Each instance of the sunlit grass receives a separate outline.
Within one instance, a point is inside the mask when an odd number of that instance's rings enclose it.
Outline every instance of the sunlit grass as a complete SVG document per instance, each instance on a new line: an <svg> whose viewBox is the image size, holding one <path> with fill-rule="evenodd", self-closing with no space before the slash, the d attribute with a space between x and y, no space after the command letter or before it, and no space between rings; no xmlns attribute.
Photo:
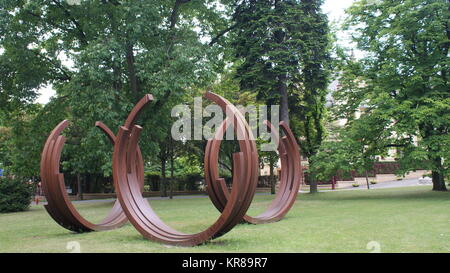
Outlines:
<svg viewBox="0 0 450 273"><path fill-rule="evenodd" d="M66 230L55 223L42 206L33 206L28 212L0 214L0 252L68 252L66 246L69 241L76 241L80 243L82 252L369 252L366 245L372 241L379 242L382 252L450 252L450 192L432 192L428 186L406 188L334 192L314 194L300 194L296 203L285 219L277 223L262 225L241 224L222 237L200 246L189 248L166 246L146 240L129 224L117 230L76 234ZM166 223L182 232L198 232L212 224L220 216L208 198L194 198L150 201L151 205ZM111 203L76 204L80 212L91 221L100 221L111 207ZM268 205L273 197L266 195L258 195L255 199L248 213L255 216Z"/></svg>

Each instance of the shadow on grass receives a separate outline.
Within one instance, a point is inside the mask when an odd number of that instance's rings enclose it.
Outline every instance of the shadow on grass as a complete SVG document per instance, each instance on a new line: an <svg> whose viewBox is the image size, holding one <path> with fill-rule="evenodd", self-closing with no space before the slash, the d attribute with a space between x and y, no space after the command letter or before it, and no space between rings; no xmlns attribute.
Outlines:
<svg viewBox="0 0 450 273"><path fill-rule="evenodd" d="M79 233L68 230L62 230L60 233L59 230L56 234L56 232L51 234L45 235L48 237L56 238L65 237L72 237L76 239L77 238L82 237L93 232L85 232Z"/></svg>
<svg viewBox="0 0 450 273"><path fill-rule="evenodd" d="M172 248L188 249L192 249L192 247L183 246L166 244L153 241L146 238L139 234L128 235L121 235L117 237L114 241L118 243L126 242L128 244L132 243L136 243L140 244L143 242L153 246L154 247L162 247L171 249ZM217 247L222 247L231 245L237 240L229 239L222 238L220 239L215 239L209 240L199 245L195 246L195 248L201 248L199 249L205 248L219 246Z"/></svg>
<svg viewBox="0 0 450 273"><path fill-rule="evenodd" d="M208 247L212 246L213 247L217 246L222 247L232 245L237 242L235 241L237 240L226 238L215 238L217 239L212 239L205 242L197 246L198 247Z"/></svg>

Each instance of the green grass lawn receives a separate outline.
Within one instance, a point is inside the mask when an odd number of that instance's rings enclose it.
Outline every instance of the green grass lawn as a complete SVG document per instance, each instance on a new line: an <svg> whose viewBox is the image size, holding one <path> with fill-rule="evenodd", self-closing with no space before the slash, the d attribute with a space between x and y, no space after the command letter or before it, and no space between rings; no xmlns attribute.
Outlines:
<svg viewBox="0 0 450 273"><path fill-rule="evenodd" d="M285 219L276 223L261 225L240 224L223 236L206 244L191 248L167 246L146 240L129 224L117 230L76 234L62 228L53 221L42 206L32 206L28 212L0 214L0 252L69 252L66 248L68 242L75 241L80 243L82 252L266 252L371 252L367 248L367 244L372 241L379 243L381 252L450 252L450 192L432 192L429 186L392 189L345 191L314 194L300 194L296 203ZM182 199L150 201L151 205L168 224L184 232L197 232L211 225L219 214L207 197L206 198ZM79 210L88 220L99 221L113 205L111 203L98 203L94 204L76 204ZM260 195L255 197L249 215L255 215L268 205L273 196Z"/></svg>

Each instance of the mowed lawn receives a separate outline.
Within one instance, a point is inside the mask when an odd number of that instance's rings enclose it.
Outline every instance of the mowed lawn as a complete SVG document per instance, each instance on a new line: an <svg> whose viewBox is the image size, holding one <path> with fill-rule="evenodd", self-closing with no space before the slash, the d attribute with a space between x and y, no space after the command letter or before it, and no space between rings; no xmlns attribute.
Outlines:
<svg viewBox="0 0 450 273"><path fill-rule="evenodd" d="M69 242L76 241L81 245L81 252L267 252L372 252L371 246L379 246L381 252L450 252L450 192L432 192L429 186L391 189L362 190L320 193L315 195L299 194L297 202L284 220L276 223L261 225L240 224L223 236L203 245L191 248L167 246L146 240L129 224L117 230L76 234L62 228L53 221L42 206L32 206L28 212L0 214L0 252L70 252L67 248ZM149 201L165 222L181 231L188 232L198 232L212 224L219 214L208 198ZM99 222L111 207L112 203L76 204L79 211L90 220ZM268 205L273 196L267 195L255 196L249 215L255 215Z"/></svg>

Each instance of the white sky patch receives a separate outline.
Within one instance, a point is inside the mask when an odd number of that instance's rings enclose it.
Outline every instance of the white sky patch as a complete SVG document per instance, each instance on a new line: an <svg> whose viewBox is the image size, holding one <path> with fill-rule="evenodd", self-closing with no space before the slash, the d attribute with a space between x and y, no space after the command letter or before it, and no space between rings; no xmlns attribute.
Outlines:
<svg viewBox="0 0 450 273"><path fill-rule="evenodd" d="M330 22L333 21L340 21L344 19L345 17L345 9L346 9L352 5L355 1L356 0L326 0L322 8L324 12L328 15Z"/></svg>
<svg viewBox="0 0 450 273"><path fill-rule="evenodd" d="M54 90L52 85L51 84L44 87L39 90L40 95L36 100L35 102L38 103L43 104L47 104L52 96L56 95L56 91Z"/></svg>
<svg viewBox="0 0 450 273"><path fill-rule="evenodd" d="M43 87L39 89L39 95L35 101L35 103L46 104L50 101L50 98L56 95L56 91L54 90L52 85L51 84ZM74 64L73 60L68 57L64 52L62 52L58 54L57 58L61 61L63 66L70 70L74 68Z"/></svg>
<svg viewBox="0 0 450 273"><path fill-rule="evenodd" d="M356 2L356 0L326 0L322 8L324 12L328 15L329 22L338 25L336 26L341 26L347 16L345 10L349 8L352 4ZM352 51L355 58L360 59L364 57L365 53L361 51L356 48L356 44L352 41L351 36L351 31L338 31L336 34L337 39L337 43L341 46ZM374 0L372 1L378 1Z"/></svg>
<svg viewBox="0 0 450 273"><path fill-rule="evenodd" d="M74 64L73 60L68 57L65 53L66 52L60 52L57 57L65 67L69 69L69 70L73 69L74 65Z"/></svg>

